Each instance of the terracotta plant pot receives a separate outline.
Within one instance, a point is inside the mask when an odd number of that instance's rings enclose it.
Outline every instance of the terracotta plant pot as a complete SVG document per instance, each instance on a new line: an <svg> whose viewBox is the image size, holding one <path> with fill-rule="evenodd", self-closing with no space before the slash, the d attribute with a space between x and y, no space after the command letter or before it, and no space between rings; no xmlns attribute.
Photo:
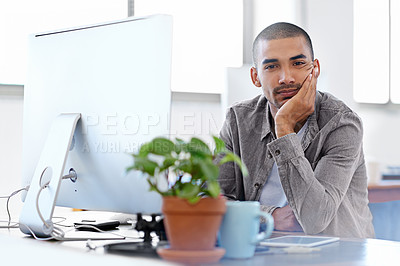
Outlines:
<svg viewBox="0 0 400 266"><path fill-rule="evenodd" d="M162 211L164 215L164 223L171 250L213 250L215 247L218 231L224 214L226 210L226 200L223 198L202 198L197 204L191 204L184 200L177 197L167 196L169 197L163 197L163 204Z"/></svg>

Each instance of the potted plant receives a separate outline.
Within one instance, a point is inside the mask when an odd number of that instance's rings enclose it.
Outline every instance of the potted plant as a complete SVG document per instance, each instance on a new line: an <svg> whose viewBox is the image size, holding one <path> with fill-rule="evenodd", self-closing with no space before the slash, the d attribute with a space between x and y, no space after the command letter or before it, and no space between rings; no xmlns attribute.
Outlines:
<svg viewBox="0 0 400 266"><path fill-rule="evenodd" d="M133 165L126 170L137 170L146 174L150 189L157 192L163 196L163 205L162 210L164 217L164 223L171 250L191 251L196 250L202 250L207 251L215 249L216 236L226 208L224 198L220 196L220 187L218 182L219 166L227 162L236 162L245 176L247 174L247 170L240 158L226 149L223 141L217 137L213 136L215 147L212 151L207 144L198 138L194 137L187 141L177 138L173 141L163 137L159 137L142 145L139 151L132 155L134 159Z"/></svg>

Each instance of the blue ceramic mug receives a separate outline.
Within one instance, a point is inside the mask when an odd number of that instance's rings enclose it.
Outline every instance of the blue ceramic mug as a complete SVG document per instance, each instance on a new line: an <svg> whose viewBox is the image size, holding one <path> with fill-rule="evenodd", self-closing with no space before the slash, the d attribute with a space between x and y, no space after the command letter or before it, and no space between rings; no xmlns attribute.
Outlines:
<svg viewBox="0 0 400 266"><path fill-rule="evenodd" d="M245 259L254 256L256 245L261 241L267 238L271 235L274 225L273 219L271 215L260 210L260 203L256 201L229 201L226 203L227 209L220 228L219 237L219 245L224 248L226 252L224 257L226 258ZM265 231L259 233L260 225L260 217L264 217L266 221Z"/></svg>

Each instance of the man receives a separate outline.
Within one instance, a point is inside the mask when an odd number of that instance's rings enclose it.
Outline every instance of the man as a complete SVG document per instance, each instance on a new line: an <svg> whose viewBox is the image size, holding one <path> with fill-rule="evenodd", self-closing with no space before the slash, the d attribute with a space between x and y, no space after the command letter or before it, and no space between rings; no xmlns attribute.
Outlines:
<svg viewBox="0 0 400 266"><path fill-rule="evenodd" d="M260 201L262 210L271 213L274 218L276 230L293 231L303 231L307 234L322 234L346 237L374 237L374 230L372 224L372 216L368 207L366 170L362 145L362 123L359 117L342 102L331 95L316 90L317 80L320 73L320 62L314 58L312 43L307 33L297 26L287 23L276 23L263 30L256 38L253 45L253 57L254 65L251 69L251 78L254 85L262 89L263 94L253 99L238 103L229 109L220 136L225 142L228 149L236 153L248 167L249 176L243 177L238 167L231 163L224 164L220 170L219 182L224 193L230 199L241 200Z"/></svg>

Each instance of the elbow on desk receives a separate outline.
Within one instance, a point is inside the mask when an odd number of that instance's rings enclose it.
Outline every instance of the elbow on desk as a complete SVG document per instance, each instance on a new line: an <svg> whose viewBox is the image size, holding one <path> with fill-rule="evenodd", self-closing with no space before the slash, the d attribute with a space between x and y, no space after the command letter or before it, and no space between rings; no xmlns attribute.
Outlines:
<svg viewBox="0 0 400 266"><path fill-rule="evenodd" d="M310 235L315 235L320 234L327 228L328 224L322 224L319 222L314 222L316 223L303 224L305 225L301 224L301 225L305 234Z"/></svg>
<svg viewBox="0 0 400 266"><path fill-rule="evenodd" d="M298 214L299 222L302 227L304 232L307 234L313 235L320 234L326 231L327 229L338 214L339 210L340 202L338 201L339 195L336 197L331 196L329 192L325 191L326 192L325 197L317 199L318 204L310 204L308 201L308 207L304 203L299 210Z"/></svg>
<svg viewBox="0 0 400 266"><path fill-rule="evenodd" d="M312 216L310 215L305 215L303 216L307 218L304 218L300 221L299 222L305 234L313 235L320 234L325 231L328 226L332 222L333 216L321 215Z"/></svg>

